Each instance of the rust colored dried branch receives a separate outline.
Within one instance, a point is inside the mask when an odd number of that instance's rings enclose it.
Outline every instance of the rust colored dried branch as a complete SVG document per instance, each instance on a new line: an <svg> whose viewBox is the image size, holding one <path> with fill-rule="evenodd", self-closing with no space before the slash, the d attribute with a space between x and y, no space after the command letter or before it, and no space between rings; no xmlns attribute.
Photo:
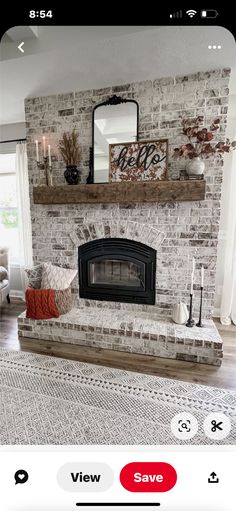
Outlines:
<svg viewBox="0 0 236 511"><path fill-rule="evenodd" d="M173 156L174 158L178 158L182 157L191 159L197 157L207 158L213 154L218 153L222 154L229 151L236 149L236 141L231 142L228 138L226 141L219 142L215 144L210 143L214 137L214 133L220 128L220 119L215 119L212 123L209 130L202 126L203 120L203 116L199 116L193 119L182 119L182 134L188 137L189 143L184 144L179 147L174 149Z"/></svg>

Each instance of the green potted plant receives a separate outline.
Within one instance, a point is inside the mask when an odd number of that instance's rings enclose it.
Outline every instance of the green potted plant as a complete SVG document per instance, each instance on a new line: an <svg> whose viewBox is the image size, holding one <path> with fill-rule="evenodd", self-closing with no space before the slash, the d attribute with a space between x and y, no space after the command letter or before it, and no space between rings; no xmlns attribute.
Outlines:
<svg viewBox="0 0 236 511"><path fill-rule="evenodd" d="M205 164L204 160L216 153L222 154L230 151L236 148L236 141L230 142L229 139L215 143L210 142L214 139L214 133L220 128L220 119L215 119L209 129L202 127L203 117L199 116L193 119L182 119L182 134L186 136L188 142L174 149L173 158L182 158L189 159L189 161L186 166L186 170L189 175L200 175L204 173L205 168Z"/></svg>
<svg viewBox="0 0 236 511"><path fill-rule="evenodd" d="M71 133L67 132L64 132L62 138L59 142L59 150L62 157L66 165L66 169L64 173L64 176L68 184L73 185L77 185L80 181L80 170L76 167L80 163L81 157L81 151L79 143L79 138L74 128Z"/></svg>

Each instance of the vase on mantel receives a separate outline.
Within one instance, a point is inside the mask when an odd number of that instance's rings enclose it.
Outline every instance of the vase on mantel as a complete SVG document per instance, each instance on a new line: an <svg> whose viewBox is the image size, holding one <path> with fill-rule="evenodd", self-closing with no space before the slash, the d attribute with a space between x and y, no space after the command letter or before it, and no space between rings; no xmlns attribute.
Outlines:
<svg viewBox="0 0 236 511"><path fill-rule="evenodd" d="M196 175L198 176L203 174L205 169L205 164L203 160L199 157L195 157L191 159L190 159L186 165L186 171L188 175Z"/></svg>
<svg viewBox="0 0 236 511"><path fill-rule="evenodd" d="M77 185L80 181L80 172L77 167L76 165L67 165L66 169L64 173L64 176L66 180L69 185Z"/></svg>

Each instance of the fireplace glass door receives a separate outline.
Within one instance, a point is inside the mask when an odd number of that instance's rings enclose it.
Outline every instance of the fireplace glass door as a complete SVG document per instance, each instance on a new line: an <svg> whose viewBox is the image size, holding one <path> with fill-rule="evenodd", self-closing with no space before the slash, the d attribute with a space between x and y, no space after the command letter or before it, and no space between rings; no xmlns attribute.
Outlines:
<svg viewBox="0 0 236 511"><path fill-rule="evenodd" d="M109 259L105 258L104 260L93 261L89 262L89 280L91 285L107 285L112 287L116 286L133 287L140 287L144 288L145 269L145 265L142 263L135 263L128 260L116 259Z"/></svg>
<svg viewBox="0 0 236 511"><path fill-rule="evenodd" d="M78 254L80 296L86 298L111 301L155 304L155 281L156 251L153 249L141 243L130 240L115 238L108 238L89 242L79 247Z"/></svg>

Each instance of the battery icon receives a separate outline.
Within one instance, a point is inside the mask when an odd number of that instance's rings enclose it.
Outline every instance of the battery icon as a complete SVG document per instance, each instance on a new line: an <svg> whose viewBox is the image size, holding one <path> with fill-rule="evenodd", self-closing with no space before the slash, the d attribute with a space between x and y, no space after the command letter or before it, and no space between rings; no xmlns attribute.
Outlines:
<svg viewBox="0 0 236 511"><path fill-rule="evenodd" d="M207 9L209 10L202 10L201 13L201 17L206 18L216 18L218 16L218 12L217 11L212 9Z"/></svg>

